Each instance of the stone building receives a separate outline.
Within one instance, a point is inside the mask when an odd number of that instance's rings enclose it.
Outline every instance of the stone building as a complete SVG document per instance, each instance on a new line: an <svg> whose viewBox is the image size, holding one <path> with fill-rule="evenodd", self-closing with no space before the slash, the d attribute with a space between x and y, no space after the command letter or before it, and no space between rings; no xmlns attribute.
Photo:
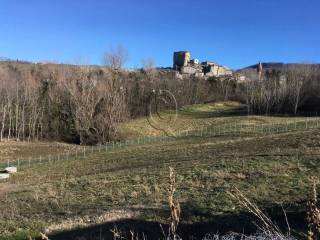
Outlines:
<svg viewBox="0 0 320 240"><path fill-rule="evenodd" d="M179 52L174 52L173 61L173 68L177 70L180 70L180 68L188 65L190 61L190 52L186 51L177 51Z"/></svg>
<svg viewBox="0 0 320 240"><path fill-rule="evenodd" d="M190 59L190 52L186 51L180 51L178 52L174 52L173 61L173 68L178 71L179 71L179 74L186 75L194 75L198 77L213 77L232 76L232 70L225 66L220 65L213 62L207 61L202 62L200 63L198 59Z"/></svg>
<svg viewBox="0 0 320 240"><path fill-rule="evenodd" d="M220 65L212 62L204 62L202 63L203 69L203 73L204 71L205 76L210 76L208 77L215 76L213 77L227 76L231 76L232 74L232 70L225 66Z"/></svg>

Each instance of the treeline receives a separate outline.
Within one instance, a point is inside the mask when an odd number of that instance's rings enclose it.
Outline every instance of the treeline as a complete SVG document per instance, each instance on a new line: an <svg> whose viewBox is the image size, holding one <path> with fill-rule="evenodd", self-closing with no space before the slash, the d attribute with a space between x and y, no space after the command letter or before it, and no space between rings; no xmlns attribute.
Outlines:
<svg viewBox="0 0 320 240"><path fill-rule="evenodd" d="M287 64L280 68L268 69L263 71L259 74L256 69L249 68L241 71L241 74L246 75L246 81L240 84L242 100L248 105L248 113L263 114L295 114L309 112L315 112L320 111L320 65L314 64Z"/></svg>
<svg viewBox="0 0 320 240"><path fill-rule="evenodd" d="M147 107L155 93L162 89L169 90L175 97L179 107L190 104L202 103L223 100L236 100L247 103L249 113L262 114L285 113L296 114L302 111L320 111L320 77L319 65L287 65L279 69L269 69L260 74L254 69L245 69L240 72L246 76L246 81L239 83L233 77L204 79L191 76L180 79L176 77L175 71L164 69L155 69L148 60L143 68L132 71L121 68L126 54L120 51L105 55L105 66L77 65L38 64L4 61L0 63L0 141L13 139L18 141L51 140L65 141L83 144L97 144L120 138L118 131L118 124L128 119L145 115Z"/></svg>
<svg viewBox="0 0 320 240"><path fill-rule="evenodd" d="M109 59L110 64L103 66L87 66L42 64L25 64L13 62L1 62L0 67L0 140L13 139L22 141L43 140L55 140L87 144L103 143L119 137L117 129L118 124L126 119L145 115L146 105L153 93L163 89L171 91L175 96L179 106L190 104L221 100L231 93L222 82L215 79L208 81L192 77L181 79L176 79L174 71L166 70L157 70L148 66L136 71L126 71L120 68L122 63L114 59Z"/></svg>

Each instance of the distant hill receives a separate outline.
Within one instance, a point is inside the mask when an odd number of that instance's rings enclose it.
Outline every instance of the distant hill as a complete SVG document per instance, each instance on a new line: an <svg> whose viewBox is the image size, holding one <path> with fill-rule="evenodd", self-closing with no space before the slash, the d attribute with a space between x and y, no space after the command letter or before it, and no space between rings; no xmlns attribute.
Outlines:
<svg viewBox="0 0 320 240"><path fill-rule="evenodd" d="M261 63L263 68L268 69L272 68L275 69L284 68L282 67L286 64L279 62L270 62L266 63ZM257 69L259 67L259 63L243 68L244 69L253 69L251 68Z"/></svg>
<svg viewBox="0 0 320 240"><path fill-rule="evenodd" d="M262 68L266 70L273 69L280 70L289 67L300 66L298 67L305 66L312 66L316 68L320 69L320 64L316 63L291 63L273 62L262 62ZM259 65L259 63L253 65L251 65L238 70L239 71L249 69L258 69Z"/></svg>

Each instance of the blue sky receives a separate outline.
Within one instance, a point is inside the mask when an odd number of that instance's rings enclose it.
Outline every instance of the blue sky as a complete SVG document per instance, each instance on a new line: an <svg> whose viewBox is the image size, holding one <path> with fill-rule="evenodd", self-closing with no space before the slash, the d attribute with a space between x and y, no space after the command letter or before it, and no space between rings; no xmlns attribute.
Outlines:
<svg viewBox="0 0 320 240"><path fill-rule="evenodd" d="M150 57L154 58L157 66L172 66L172 52L176 50L189 50L192 57L202 60L211 60L237 69L261 61L304 62L320 62L320 0L183 0L116 0L79 0L75 1L67 0L0 0L0 56L33 61L51 60L59 62L74 62L75 60L97 64L101 64L103 52L111 47L120 44L128 49L129 55L128 67L137 67L141 65L141 59Z"/></svg>

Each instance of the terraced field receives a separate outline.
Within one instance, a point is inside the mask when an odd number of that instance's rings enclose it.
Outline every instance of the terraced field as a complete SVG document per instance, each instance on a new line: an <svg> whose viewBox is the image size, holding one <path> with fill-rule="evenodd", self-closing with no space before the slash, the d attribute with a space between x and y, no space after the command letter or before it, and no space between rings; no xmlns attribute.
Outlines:
<svg viewBox="0 0 320 240"><path fill-rule="evenodd" d="M137 231L154 234L154 230L161 233L161 229L157 223L166 223L168 218L167 195L169 167L173 167L177 175L177 196L182 207L182 224L192 228L192 224L208 222L212 224L202 229L198 227L198 236L202 236L209 231L251 231L250 220L233 222L229 219L244 216L246 210L241 208L237 201L230 198L227 192L237 188L263 209L270 211L280 225L284 220L276 209L283 205L288 215L293 233L301 236L305 230L303 215L305 202L310 197L310 178L318 179L320 175L320 130L315 123L312 128L297 128L293 131L285 131L288 122L295 123L306 118L246 116L241 115L243 107L231 102L218 105L206 105L192 106L181 110L175 131L196 130L198 126L209 126L213 129L218 126L232 126L238 124L272 123L276 122L282 131L267 132L252 128L256 131L245 131L183 136L168 138L164 141L144 142L137 144L130 144L98 151L93 153L64 160L22 166L18 173L5 182L0 182L0 239L24 239L28 235L37 235L46 229L53 234L51 239L68 239L69 235L57 235L53 233L78 227L86 227L111 221L130 218L142 221L147 226L152 222L156 222L156 229L151 231L149 227L137 227ZM125 126L122 131L132 138L151 133L144 119L137 119ZM104 226L102 231L110 234L110 229ZM96 235L86 239L99 239ZM162 135L160 131L152 135ZM224 230L216 226L224 226Z"/></svg>

